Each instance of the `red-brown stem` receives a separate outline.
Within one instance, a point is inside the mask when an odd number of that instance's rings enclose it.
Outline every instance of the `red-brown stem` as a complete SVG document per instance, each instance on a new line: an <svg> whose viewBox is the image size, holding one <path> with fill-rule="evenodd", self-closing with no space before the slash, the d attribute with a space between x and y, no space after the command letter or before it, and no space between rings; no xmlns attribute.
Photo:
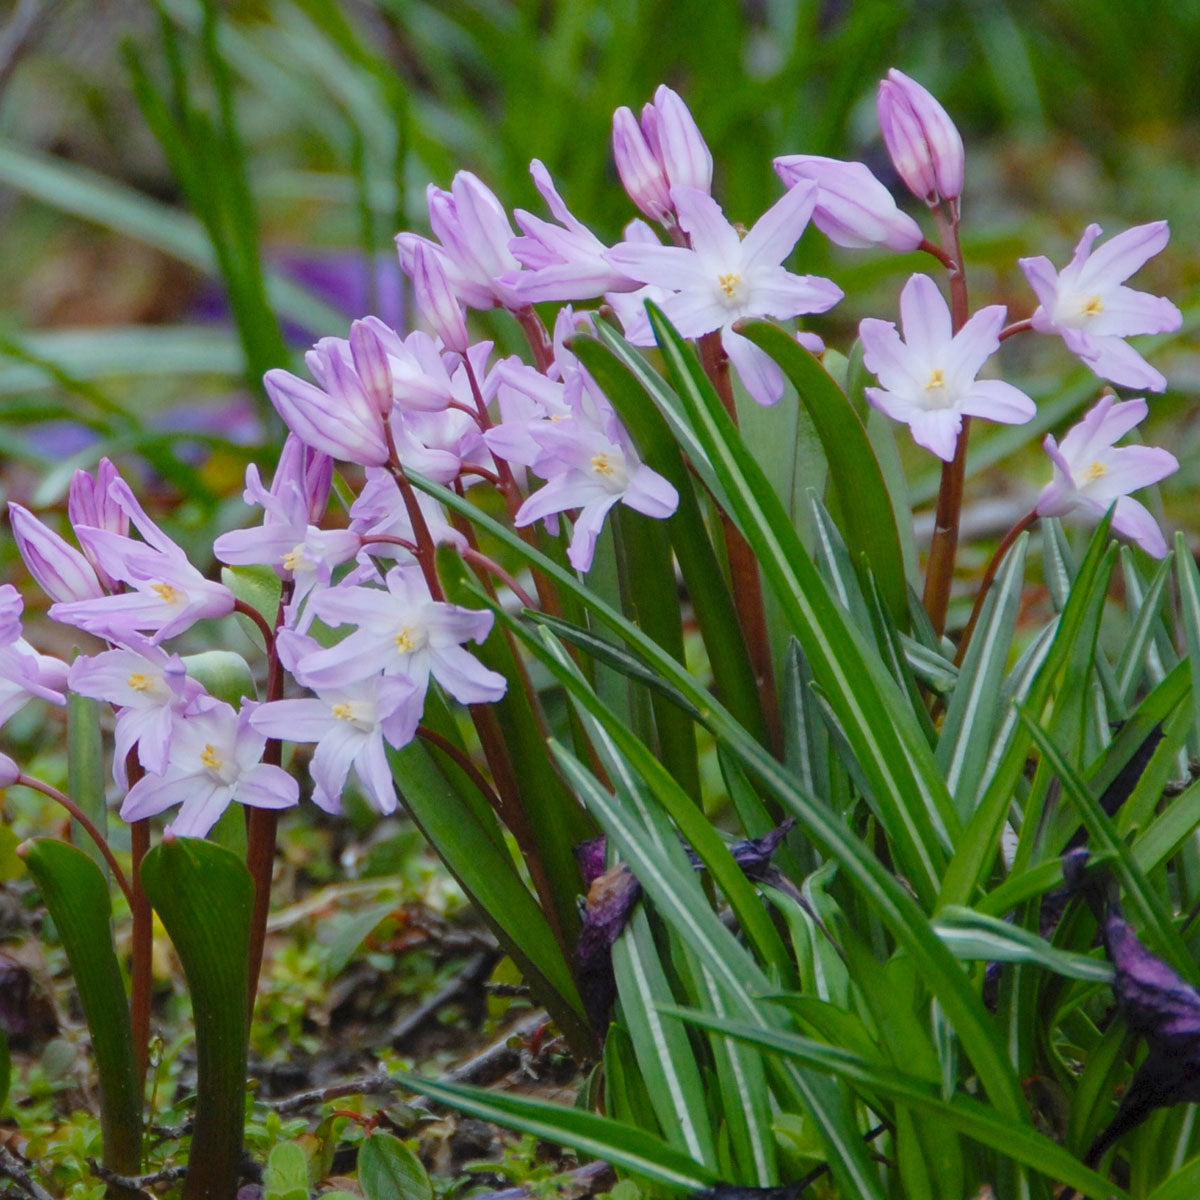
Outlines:
<svg viewBox="0 0 1200 1200"><path fill-rule="evenodd" d="M999 340L1002 342L1016 334L1032 330L1032 318L1027 318L1013 322L1002 329L999 335Z"/></svg>
<svg viewBox="0 0 1200 1200"><path fill-rule="evenodd" d="M1008 551L1019 535L1031 526L1038 516L1035 508L1019 519L1001 540L988 563L978 589L971 614L961 636L954 661L955 666L960 666L963 661L975 627L981 613L984 601L1001 563Z"/></svg>
<svg viewBox="0 0 1200 1200"><path fill-rule="evenodd" d="M945 267L949 270L953 270L956 265L954 259L944 250L935 243L930 242L928 239L923 239L917 248L930 254L937 259Z"/></svg>
<svg viewBox="0 0 1200 1200"><path fill-rule="evenodd" d="M248 1006L252 1016L257 992L265 944L275 853L278 818L278 810L250 807L247 811L247 866L254 883L254 898L251 919L248 959ZM268 641L268 663L266 687L266 700L271 701L282 698L284 677L273 631ZM263 762L279 766L282 758L282 741L269 738L264 748ZM285 580L282 585L276 620L276 629L283 624L285 609L291 597L292 582Z"/></svg>
<svg viewBox="0 0 1200 1200"><path fill-rule="evenodd" d="M128 880L116 859L107 841L84 811L72 800L56 788L39 778L22 773L17 776L15 783L29 788L46 796L64 808L80 825L90 837L103 856L117 883L132 908L133 894Z"/></svg>
<svg viewBox="0 0 1200 1200"><path fill-rule="evenodd" d="M955 567L965 476L965 467L971 419L963 417L953 459L943 466L928 563L923 602L935 632L940 636L944 630ZM959 333L968 317L968 297L960 243L957 210L948 217L939 208L937 218L944 248L952 264L948 269L953 333Z"/></svg>
<svg viewBox="0 0 1200 1200"><path fill-rule="evenodd" d="M418 724L417 735L432 744L454 761L457 767L467 775L497 813L502 812L502 805L498 795L472 761L470 757L448 739L424 724Z"/></svg>
<svg viewBox="0 0 1200 1200"><path fill-rule="evenodd" d="M731 592L754 673L762 709L773 749L780 749L782 736L762 587L756 555L730 516L721 510L721 519L731 579ZM728 359L720 345L718 333L703 335L699 342L702 363L735 426L737 422L736 408L730 379Z"/></svg>
<svg viewBox="0 0 1200 1200"><path fill-rule="evenodd" d="M150 821L144 818L131 823L131 869L132 873L130 995L130 1013L133 1042L140 1078L144 1080L148 1064L150 1031L153 942L153 915L149 900L142 886L140 874L141 864L150 848ZM131 785L142 772L132 753L128 765L128 774Z"/></svg>
<svg viewBox="0 0 1200 1200"><path fill-rule="evenodd" d="M510 310L523 329L532 351L537 369L544 374L548 371L554 360L553 348L546 330L539 316L530 304L520 309Z"/></svg>
<svg viewBox="0 0 1200 1200"><path fill-rule="evenodd" d="M258 628L264 638L265 646L268 655L273 654L274 642L274 631L259 611L246 602L240 599L235 599L234 610L248 617Z"/></svg>
<svg viewBox="0 0 1200 1200"><path fill-rule="evenodd" d="M527 609L538 610L538 605L512 576L490 557L469 546L464 548L459 552L466 561L483 569L493 575L512 591L520 603Z"/></svg>

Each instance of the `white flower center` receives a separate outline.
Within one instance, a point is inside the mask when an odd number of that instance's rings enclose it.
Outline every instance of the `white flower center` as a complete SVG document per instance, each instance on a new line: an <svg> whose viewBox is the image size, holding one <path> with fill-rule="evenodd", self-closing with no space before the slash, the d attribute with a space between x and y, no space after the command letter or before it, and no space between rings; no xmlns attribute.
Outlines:
<svg viewBox="0 0 1200 1200"><path fill-rule="evenodd" d="M421 625L404 625L396 634L394 639L398 652L402 655L411 654L425 647L428 643L429 639L427 631Z"/></svg>
<svg viewBox="0 0 1200 1200"><path fill-rule="evenodd" d="M239 773L236 762L224 756L223 750L211 743L206 743L200 755L200 762L212 778L223 785L228 785L234 782Z"/></svg>
<svg viewBox="0 0 1200 1200"><path fill-rule="evenodd" d="M717 292L718 298L722 304L731 309L737 309L743 304L746 288L741 272L731 271L718 274L717 279Z"/></svg>
<svg viewBox="0 0 1200 1200"><path fill-rule="evenodd" d="M360 702L348 701L343 701L331 705L331 713L337 720L349 723L360 729L369 731L374 724L369 706Z"/></svg>
<svg viewBox="0 0 1200 1200"><path fill-rule="evenodd" d="M294 573L309 564L305 551L305 545L302 541L282 556L281 565L284 570Z"/></svg>
<svg viewBox="0 0 1200 1200"><path fill-rule="evenodd" d="M948 408L953 404L954 400L947 387L944 368L936 367L931 369L928 379L924 386L925 395L924 402L924 408L931 410L938 410Z"/></svg>

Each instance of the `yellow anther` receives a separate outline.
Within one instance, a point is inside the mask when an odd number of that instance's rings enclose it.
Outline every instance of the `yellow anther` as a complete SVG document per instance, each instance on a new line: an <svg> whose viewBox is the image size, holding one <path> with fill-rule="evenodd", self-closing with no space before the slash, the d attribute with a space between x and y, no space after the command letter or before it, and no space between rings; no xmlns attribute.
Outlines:
<svg viewBox="0 0 1200 1200"><path fill-rule="evenodd" d="M170 584L160 582L152 585L152 589L162 600L168 604L174 605L178 604L182 601L183 597L181 592Z"/></svg>
<svg viewBox="0 0 1200 1200"><path fill-rule="evenodd" d="M406 626L395 637L395 643L398 649L402 653L409 653L416 649L417 645L417 639L410 627Z"/></svg>
<svg viewBox="0 0 1200 1200"><path fill-rule="evenodd" d="M137 691L145 691L149 689L153 686L153 682L147 675L140 673L134 673L129 676L127 683L130 687Z"/></svg>
<svg viewBox="0 0 1200 1200"><path fill-rule="evenodd" d="M945 374L943 369L939 367L932 370L925 386L925 390L935 390L944 387L945 383Z"/></svg>
<svg viewBox="0 0 1200 1200"><path fill-rule="evenodd" d="M607 454L601 453L597 453L591 457L591 464L592 468L597 474L604 475L611 475L615 472L611 459Z"/></svg>
<svg viewBox="0 0 1200 1200"><path fill-rule="evenodd" d="M200 756L201 763L206 767L213 770L218 770L222 767L223 763L221 758L215 747L210 743L205 745L204 749Z"/></svg>
<svg viewBox="0 0 1200 1200"><path fill-rule="evenodd" d="M734 296L738 286L742 280L740 273L733 272L719 274L717 281L720 288L729 298Z"/></svg>
<svg viewBox="0 0 1200 1200"><path fill-rule="evenodd" d="M1090 481L1096 480L1107 474L1109 469L1107 465L1095 459L1090 465L1085 473L1085 480Z"/></svg>
<svg viewBox="0 0 1200 1200"><path fill-rule="evenodd" d="M332 705L332 714L336 719L349 721L353 719L353 704L346 702Z"/></svg>
<svg viewBox="0 0 1200 1200"><path fill-rule="evenodd" d="M1088 316L1096 316L1104 310L1104 304L1099 294L1094 294L1087 299L1083 306L1082 311L1083 315Z"/></svg>
<svg viewBox="0 0 1200 1200"><path fill-rule="evenodd" d="M295 572L302 556L302 551L298 548L286 553L281 560L281 564L284 570Z"/></svg>

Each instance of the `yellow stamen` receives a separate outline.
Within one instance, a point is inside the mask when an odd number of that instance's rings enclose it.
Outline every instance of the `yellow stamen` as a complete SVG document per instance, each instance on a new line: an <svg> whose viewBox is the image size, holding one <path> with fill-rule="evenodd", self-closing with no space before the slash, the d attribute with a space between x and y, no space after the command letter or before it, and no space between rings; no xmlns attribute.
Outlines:
<svg viewBox="0 0 1200 1200"><path fill-rule="evenodd" d="M945 383L945 376L943 368L934 368L931 372L928 381L925 386L925 390L935 390L944 387Z"/></svg>
<svg viewBox="0 0 1200 1200"><path fill-rule="evenodd" d="M406 626L395 637L395 643L398 649L402 653L409 653L416 649L417 645L417 640L411 628Z"/></svg>
<svg viewBox="0 0 1200 1200"><path fill-rule="evenodd" d="M1107 474L1109 469L1107 465L1095 459L1091 464L1085 473L1085 480L1090 481L1096 480Z"/></svg>
<svg viewBox="0 0 1200 1200"><path fill-rule="evenodd" d="M200 757L201 763L206 767L213 770L219 770L222 765L222 759L214 746L210 743L205 745L204 749Z"/></svg>
<svg viewBox="0 0 1200 1200"><path fill-rule="evenodd" d="M301 557L301 551L298 549L294 549L284 555L281 561L283 569L294 572L297 567Z"/></svg>
<svg viewBox="0 0 1200 1200"><path fill-rule="evenodd" d="M1082 309L1082 314L1086 316L1094 316L1100 313L1105 309L1100 294L1095 294L1087 299Z"/></svg>
<svg viewBox="0 0 1200 1200"><path fill-rule="evenodd" d="M597 453L591 457L591 464L592 468L597 474L606 475L613 475L614 469L610 457L603 453Z"/></svg>
<svg viewBox="0 0 1200 1200"><path fill-rule="evenodd" d="M737 271L719 274L717 281L720 288L728 297L733 297L738 286L741 283L742 277Z"/></svg>
<svg viewBox="0 0 1200 1200"><path fill-rule="evenodd" d="M127 683L130 687L137 691L146 691L152 687L152 681L147 675L140 673L134 673L129 676Z"/></svg>
<svg viewBox="0 0 1200 1200"><path fill-rule="evenodd" d="M332 713L336 719L349 721L353 719L353 705L347 702L332 705Z"/></svg>
<svg viewBox="0 0 1200 1200"><path fill-rule="evenodd" d="M152 585L152 589L162 600L168 604L175 605L181 603L183 597L181 592L170 584L160 582Z"/></svg>

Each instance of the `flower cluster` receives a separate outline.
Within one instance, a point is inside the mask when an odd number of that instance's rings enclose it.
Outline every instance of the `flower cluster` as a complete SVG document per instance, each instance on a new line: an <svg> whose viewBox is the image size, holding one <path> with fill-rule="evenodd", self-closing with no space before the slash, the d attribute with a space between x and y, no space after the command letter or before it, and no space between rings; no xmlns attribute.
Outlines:
<svg viewBox="0 0 1200 1200"><path fill-rule="evenodd" d="M835 282L786 267L810 221L837 246L927 252L949 271L951 304L929 274L912 274L899 295L900 325L869 317L859 326L872 406L910 428L914 441L949 463L962 455L967 417L1020 425L1036 416L1034 401L1010 384L981 376L1007 336L1028 330L1056 335L1099 376L1120 385L1161 392L1166 382L1125 340L1127 336L1178 329L1181 315L1171 302L1126 288L1124 281L1167 242L1165 222L1130 229L1093 250L1100 227L1089 225L1071 263L1058 273L1045 257L1020 260L1038 302L1029 317L1009 324L1003 305L969 309L958 235L964 176L963 143L948 115L921 85L894 70L878 88L879 129L897 176L934 216L938 245L864 164L796 153L774 160L786 191L746 230L730 221L712 194L713 158L682 98L663 86L638 115L623 107L613 117L613 154L636 216L611 246L574 216L541 161L530 169L550 216L507 210L482 181L466 171L426 193L432 238L406 232L396 237L400 263L411 278L421 327L403 335L375 316L355 320L345 337L324 337L306 354L307 379L280 368L266 373L265 390L290 432L269 488L255 465L247 470L244 499L262 511L261 524L218 537L214 556L232 567L269 566L281 583L278 617L262 621L273 668L266 699L233 706L208 694L164 645L203 618L223 617L240 607L229 587L208 580L150 518L108 461L72 482L68 509L78 548L17 504L9 505L13 530L30 571L53 600L50 616L103 639L108 648L64 666L35 654L20 638L20 603L12 588L0 589L0 719L31 695L60 702L63 685L116 708L116 780L128 790L121 813L136 820L180 804L175 830L203 835L231 802L275 809L297 803L297 783L277 765L281 740L316 744L310 763L316 804L335 812L351 770L380 812L398 804L387 752L418 735L431 683L465 706L487 705L504 695L507 681L465 647L489 638L493 614L447 602L435 563L439 547L452 547L481 572L520 588L479 551L472 533L412 483L419 475L463 493L479 485L495 489L515 526L531 538L563 536L567 561L580 573L592 567L608 513L618 504L654 518L670 518L679 501L674 486L645 463L603 390L571 351L571 338L611 313L633 345L652 345L647 299L763 406L785 394L784 373L740 328L747 318L789 322L829 311L843 296ZM1115 502L1114 527L1159 556L1166 546L1149 513L1128 492L1159 480L1178 465L1165 450L1112 445L1146 415L1145 401L1105 398L1062 442L1044 441L1055 475L1038 499L1038 513L1100 515ZM506 309L527 335L533 364L469 336L468 310ZM325 521L335 460L359 486L343 522ZM822 353L820 337L792 325L800 344ZM550 330L532 305L560 305Z"/></svg>

